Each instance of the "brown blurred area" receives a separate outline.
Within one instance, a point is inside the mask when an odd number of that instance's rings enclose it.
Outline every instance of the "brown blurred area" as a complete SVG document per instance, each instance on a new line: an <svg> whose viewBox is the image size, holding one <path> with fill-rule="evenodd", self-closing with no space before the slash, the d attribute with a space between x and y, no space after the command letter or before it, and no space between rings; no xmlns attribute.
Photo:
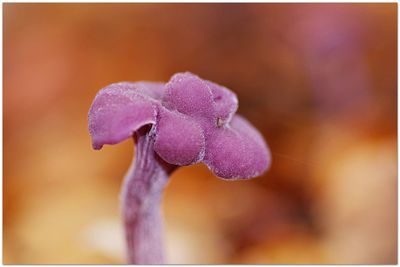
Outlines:
<svg viewBox="0 0 400 267"><path fill-rule="evenodd" d="M121 181L132 159L134 145L129 141L97 151L92 150L87 125L87 112L97 91L112 82L147 80L167 81L173 73L188 71L231 88L239 96L239 112L245 116L262 132L272 151L273 161L270 171L258 178L246 181L229 182L218 179L202 164L181 168L172 176L163 201L168 263L245 263L249 264L332 263L393 264L397 261L397 147L396 131L397 103L397 4L25 4L5 3L3 7L4 148L3 199L3 262L7 264L74 263L125 263L118 197Z"/></svg>

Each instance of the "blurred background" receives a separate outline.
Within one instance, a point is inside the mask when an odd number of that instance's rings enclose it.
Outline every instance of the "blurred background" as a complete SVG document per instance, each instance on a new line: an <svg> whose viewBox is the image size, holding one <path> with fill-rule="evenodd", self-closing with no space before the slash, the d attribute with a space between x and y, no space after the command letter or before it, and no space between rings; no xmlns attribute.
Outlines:
<svg viewBox="0 0 400 267"><path fill-rule="evenodd" d="M3 7L3 109L4 113L3 234L3 255L5 264L74 263L116 264L125 262L118 196L122 179L132 159L134 144L129 141L97 151L92 150L87 125L87 112L97 91L112 82L145 80L166 81L176 72L189 71L226 86L236 92L239 98L239 112L246 117L262 132L272 151L273 162L270 171L261 177L249 181L227 182L217 178L202 164L181 168L172 175L163 200L168 263L224 264L337 263L388 264L397 262L397 4L19 4L5 3Z"/></svg>

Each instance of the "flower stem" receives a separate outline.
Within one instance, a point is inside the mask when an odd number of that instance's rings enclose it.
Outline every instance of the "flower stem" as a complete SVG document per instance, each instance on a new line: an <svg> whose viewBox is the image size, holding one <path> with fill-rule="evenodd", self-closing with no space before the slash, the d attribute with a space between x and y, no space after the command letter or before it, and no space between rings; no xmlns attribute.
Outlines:
<svg viewBox="0 0 400 267"><path fill-rule="evenodd" d="M167 183L170 174L178 167L167 163L157 156L153 149L154 143L154 134L150 128L141 128L134 136L136 143L134 161L124 180L121 195L122 212L124 223L127 246L128 262L131 264L164 264L163 232L161 208L160 206L163 190Z"/></svg>

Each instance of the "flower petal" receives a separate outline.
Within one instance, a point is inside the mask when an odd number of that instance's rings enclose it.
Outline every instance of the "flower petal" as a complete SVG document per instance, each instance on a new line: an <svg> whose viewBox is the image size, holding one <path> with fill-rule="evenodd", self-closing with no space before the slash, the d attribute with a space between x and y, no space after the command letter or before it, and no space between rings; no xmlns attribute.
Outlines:
<svg viewBox="0 0 400 267"><path fill-rule="evenodd" d="M214 116L213 98L209 87L202 79L195 75L188 72L180 73L174 75L166 85L166 91L163 100L163 105L169 109L178 111L184 114L195 117L203 117L212 119Z"/></svg>
<svg viewBox="0 0 400 267"><path fill-rule="evenodd" d="M204 161L213 172L219 177L229 179L240 179L251 178L259 175L266 171L270 165L271 159L270 152L263 139L254 127L243 119L235 118L231 121L235 121L232 126L228 127L219 128L214 131L207 137L206 148L206 153Z"/></svg>
<svg viewBox="0 0 400 267"><path fill-rule="evenodd" d="M170 111L162 107L159 114L159 120L156 129L156 137L154 147L155 150L161 158L171 164L178 165L188 165L196 163L202 160L204 156L205 142L203 132L199 125L191 118L177 112Z"/></svg>
<svg viewBox="0 0 400 267"><path fill-rule="evenodd" d="M93 148L100 149L105 144L116 144L132 136L133 132L137 130L141 127L147 124L154 124L156 120L158 102L150 97L145 93L135 89L134 83L117 83L106 87L97 94L90 109L88 118L89 122L89 129L92 139Z"/></svg>
<svg viewBox="0 0 400 267"><path fill-rule="evenodd" d="M216 117L224 124L229 123L232 116L236 111L238 107L238 100L236 94L227 88L223 86L217 84L210 81L205 81L210 88L213 96L214 104L216 113Z"/></svg>

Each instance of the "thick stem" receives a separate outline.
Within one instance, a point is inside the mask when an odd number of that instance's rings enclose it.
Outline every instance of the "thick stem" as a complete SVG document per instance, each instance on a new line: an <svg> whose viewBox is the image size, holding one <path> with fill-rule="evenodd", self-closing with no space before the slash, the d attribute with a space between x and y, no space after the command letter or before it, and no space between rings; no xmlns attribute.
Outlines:
<svg viewBox="0 0 400 267"><path fill-rule="evenodd" d="M163 232L161 208L160 208L163 189L168 181L168 177L172 173L176 166L168 164L157 156L153 149L154 141L154 136L152 132L149 128L143 128L136 133L135 138L136 143L135 152L135 157L132 165L125 178L121 194L122 212L124 223L127 246L128 262L132 264L164 264Z"/></svg>

